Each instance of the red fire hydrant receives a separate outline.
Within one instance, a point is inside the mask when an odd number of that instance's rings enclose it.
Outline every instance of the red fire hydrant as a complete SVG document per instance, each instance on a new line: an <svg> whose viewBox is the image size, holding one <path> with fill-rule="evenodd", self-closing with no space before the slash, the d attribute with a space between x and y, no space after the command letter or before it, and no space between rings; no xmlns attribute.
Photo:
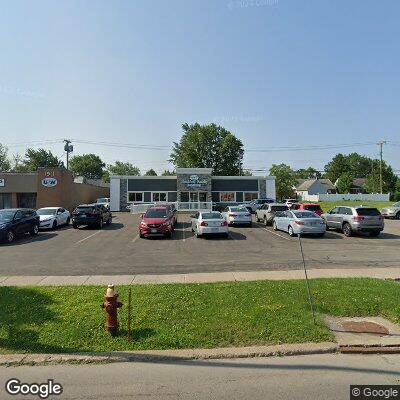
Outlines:
<svg viewBox="0 0 400 400"><path fill-rule="evenodd" d="M120 302L118 302L118 293L114 289L114 285L108 285L106 293L104 297L104 303L100 306L106 310L106 316L105 327L110 333L113 337L117 333L118 325L118 321L117 312L118 308L122 307L123 304Z"/></svg>

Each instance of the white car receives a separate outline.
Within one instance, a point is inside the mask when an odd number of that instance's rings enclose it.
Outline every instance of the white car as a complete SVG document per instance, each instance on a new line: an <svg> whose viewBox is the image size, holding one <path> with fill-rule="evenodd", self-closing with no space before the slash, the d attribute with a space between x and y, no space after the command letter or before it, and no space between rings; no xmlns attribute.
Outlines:
<svg viewBox="0 0 400 400"><path fill-rule="evenodd" d="M60 226L65 225L69 225L71 217L69 211L61 207L44 207L46 208L41 208L36 211L39 216L40 220L40 226L39 224L40 229L55 229Z"/></svg>
<svg viewBox="0 0 400 400"><path fill-rule="evenodd" d="M101 204L107 208L109 209L110 207L110 198L98 198L96 201L97 204Z"/></svg>
<svg viewBox="0 0 400 400"><path fill-rule="evenodd" d="M191 215L191 228L197 237L210 234L218 234L227 237L229 233L228 228L228 224L227 222L220 212L214 211L198 211L195 215Z"/></svg>
<svg viewBox="0 0 400 400"><path fill-rule="evenodd" d="M222 212L222 216L224 217L228 224L228 225L241 224L245 224L251 226L252 224L252 216L250 211L244 206L227 206Z"/></svg>
<svg viewBox="0 0 400 400"><path fill-rule="evenodd" d="M389 218L400 219L400 202L396 202L398 203L395 203L391 206L387 208L383 208L381 211L381 213L385 218Z"/></svg>

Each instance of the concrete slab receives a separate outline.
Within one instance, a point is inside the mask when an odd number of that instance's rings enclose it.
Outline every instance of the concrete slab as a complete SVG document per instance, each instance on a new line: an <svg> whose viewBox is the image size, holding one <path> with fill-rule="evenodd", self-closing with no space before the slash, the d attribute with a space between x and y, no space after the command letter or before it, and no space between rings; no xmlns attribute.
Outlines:
<svg viewBox="0 0 400 400"><path fill-rule="evenodd" d="M85 281L85 285L106 285L110 284L119 285L130 285L133 281L135 277L135 275L116 275L118 276L112 275L92 275Z"/></svg>
<svg viewBox="0 0 400 400"><path fill-rule="evenodd" d="M185 277L185 282L188 283L197 283L218 282L228 282L235 281L235 277L233 273L231 272L219 272L217 273L197 273L187 274Z"/></svg>
<svg viewBox="0 0 400 400"><path fill-rule="evenodd" d="M4 281L0 283L0 286L34 286L39 284L45 277L43 276L9 276L11 277L7 277Z"/></svg>
<svg viewBox="0 0 400 400"><path fill-rule="evenodd" d="M1 283L7 279L7 276L0 276L0 283Z"/></svg>
<svg viewBox="0 0 400 400"><path fill-rule="evenodd" d="M86 276L49 276L44 278L39 284L39 286L49 286L70 285L82 285L88 280L89 276L85 275Z"/></svg>
<svg viewBox="0 0 400 400"><path fill-rule="evenodd" d="M385 346L400 346L400 326L380 317L338 317L326 316L325 321L334 334L337 342L341 347L362 346L366 347ZM361 322L367 322L377 324L383 327L388 334L376 333L364 333L350 332L345 326L352 322L358 323Z"/></svg>
<svg viewBox="0 0 400 400"><path fill-rule="evenodd" d="M158 284L179 283L185 283L185 275L183 274L170 274L168 275L136 275L132 283L133 284Z"/></svg>

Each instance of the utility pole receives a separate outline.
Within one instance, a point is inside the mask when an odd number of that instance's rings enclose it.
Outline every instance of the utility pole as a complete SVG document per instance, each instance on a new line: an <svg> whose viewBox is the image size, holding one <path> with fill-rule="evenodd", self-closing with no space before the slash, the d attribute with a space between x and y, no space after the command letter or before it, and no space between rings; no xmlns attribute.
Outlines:
<svg viewBox="0 0 400 400"><path fill-rule="evenodd" d="M65 139L64 142L65 142L64 149L67 154L66 155L66 168L68 171L69 167L69 153L73 152L73 145L69 144L72 142L69 140Z"/></svg>
<svg viewBox="0 0 400 400"><path fill-rule="evenodd" d="M377 143L380 147L380 192L382 195L383 191L383 181L382 172L383 154L383 145L386 144L386 141L381 141Z"/></svg>

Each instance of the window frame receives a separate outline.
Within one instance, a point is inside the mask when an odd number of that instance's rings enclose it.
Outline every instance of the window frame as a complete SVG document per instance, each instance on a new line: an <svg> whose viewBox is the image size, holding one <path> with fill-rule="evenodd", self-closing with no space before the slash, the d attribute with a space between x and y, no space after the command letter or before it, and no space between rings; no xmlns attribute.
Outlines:
<svg viewBox="0 0 400 400"><path fill-rule="evenodd" d="M128 191L127 198L127 203L143 203L144 201L144 192L142 191ZM129 197L130 194L141 194L142 196L142 200L140 201L134 200L130 200Z"/></svg>
<svg viewBox="0 0 400 400"><path fill-rule="evenodd" d="M156 192L151 192L151 201L154 202L168 202L168 192L166 191L158 191ZM156 200L154 199L154 195L161 195L159 194L164 194L165 196L165 200Z"/></svg>
<svg viewBox="0 0 400 400"><path fill-rule="evenodd" d="M220 192L219 193L219 202L222 203L236 203L236 192L234 191L222 191ZM233 194L233 200L222 200L222 195L225 194L229 194Z"/></svg>
<svg viewBox="0 0 400 400"><path fill-rule="evenodd" d="M243 193L242 191L243 201L246 202L252 202L258 200L259 200L259 192L257 191L244 191ZM256 195L256 198L251 198L250 200L246 200L246 194L255 195Z"/></svg>

